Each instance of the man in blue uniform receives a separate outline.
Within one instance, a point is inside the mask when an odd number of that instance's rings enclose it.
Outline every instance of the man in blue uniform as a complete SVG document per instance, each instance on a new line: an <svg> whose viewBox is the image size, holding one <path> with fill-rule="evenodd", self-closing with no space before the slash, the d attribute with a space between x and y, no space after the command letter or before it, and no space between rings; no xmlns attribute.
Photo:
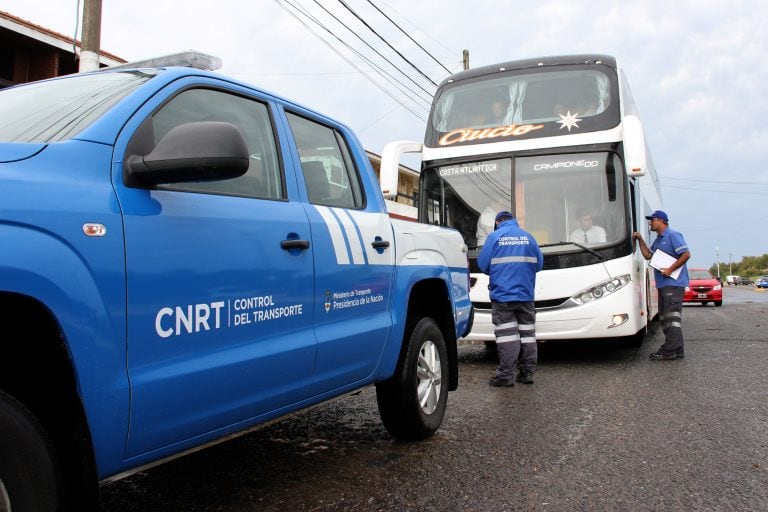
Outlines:
<svg viewBox="0 0 768 512"><path fill-rule="evenodd" d="M490 378L489 385L497 387L509 387L514 385L515 381L532 385L537 361L537 349L535 333L535 318L534 295L536 273L543 268L543 257L537 242L531 234L520 228L511 212L501 211L495 217L495 230L489 234L478 256L477 262L481 271L490 277L490 296L492 304L492 316L499 360L499 366L495 375Z"/></svg>
<svg viewBox="0 0 768 512"><path fill-rule="evenodd" d="M669 218L664 211L657 210L645 218L650 221L650 230L656 232L657 236L649 249L640 233L635 232L632 237L638 241L642 255L647 259L651 259L655 251L661 251L672 257L672 263L667 267L659 269L654 269L662 330L665 335L665 341L658 350L648 356L653 360L672 360L684 357L684 343L681 325L682 319L682 304L685 287L690 283L686 263L690 257L690 252L682 234L668 227ZM680 272L675 274L679 268Z"/></svg>

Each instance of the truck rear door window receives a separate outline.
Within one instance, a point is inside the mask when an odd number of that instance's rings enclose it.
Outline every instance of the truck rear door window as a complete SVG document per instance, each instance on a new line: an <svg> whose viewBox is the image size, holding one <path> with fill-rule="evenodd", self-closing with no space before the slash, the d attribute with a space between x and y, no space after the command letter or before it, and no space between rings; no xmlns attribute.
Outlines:
<svg viewBox="0 0 768 512"><path fill-rule="evenodd" d="M363 198L359 178L346 143L342 136L332 128L291 113L287 113L288 120L296 142L310 202L314 204L348 208L359 208L363 206Z"/></svg>

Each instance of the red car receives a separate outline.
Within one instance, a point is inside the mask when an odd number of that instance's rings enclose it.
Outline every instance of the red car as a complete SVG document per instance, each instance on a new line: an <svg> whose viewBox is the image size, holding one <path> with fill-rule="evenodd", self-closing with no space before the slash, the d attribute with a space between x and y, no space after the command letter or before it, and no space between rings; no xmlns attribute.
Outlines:
<svg viewBox="0 0 768 512"><path fill-rule="evenodd" d="M683 302L698 302L705 305L709 302L713 302L717 306L722 306L722 285L707 269L701 268L691 268L689 271L689 277L690 281L684 292Z"/></svg>

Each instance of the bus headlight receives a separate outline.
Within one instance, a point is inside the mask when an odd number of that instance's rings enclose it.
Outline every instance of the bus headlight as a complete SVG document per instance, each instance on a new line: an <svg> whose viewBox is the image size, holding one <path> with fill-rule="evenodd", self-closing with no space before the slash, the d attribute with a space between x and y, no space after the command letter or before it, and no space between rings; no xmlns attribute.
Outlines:
<svg viewBox="0 0 768 512"><path fill-rule="evenodd" d="M627 275L622 275L582 291L572 296L570 300L577 305L582 305L604 297L613 293L625 286L632 280L628 273Z"/></svg>
<svg viewBox="0 0 768 512"><path fill-rule="evenodd" d="M617 314L613 315L611 320L611 324L607 326L608 329L615 328L620 326L627 322L629 318L628 314L622 313L624 314Z"/></svg>

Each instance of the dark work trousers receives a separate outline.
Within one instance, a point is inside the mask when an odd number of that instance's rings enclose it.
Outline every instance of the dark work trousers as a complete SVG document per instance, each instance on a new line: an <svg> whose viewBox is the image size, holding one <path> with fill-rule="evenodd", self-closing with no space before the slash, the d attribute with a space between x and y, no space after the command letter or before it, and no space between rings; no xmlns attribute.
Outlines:
<svg viewBox="0 0 768 512"><path fill-rule="evenodd" d="M535 333L535 308L533 302L513 302L503 303L492 301L492 317L499 361L496 377L501 380L514 380L516 376L516 369L534 372L536 368L537 356L537 347Z"/></svg>
<svg viewBox="0 0 768 512"><path fill-rule="evenodd" d="M665 340L658 351L664 354L684 355L684 343L681 324L682 320L682 306L684 291L684 287L672 286L667 286L658 289L659 314L663 333L665 334Z"/></svg>

